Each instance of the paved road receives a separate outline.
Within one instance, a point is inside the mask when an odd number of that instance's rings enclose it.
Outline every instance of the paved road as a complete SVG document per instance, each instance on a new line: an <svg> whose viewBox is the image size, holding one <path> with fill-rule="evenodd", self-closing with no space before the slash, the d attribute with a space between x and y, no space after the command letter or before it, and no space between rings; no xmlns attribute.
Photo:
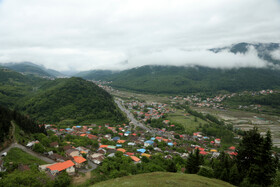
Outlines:
<svg viewBox="0 0 280 187"><path fill-rule="evenodd" d="M132 113L123 106L122 105L120 100L115 100L115 101L120 109L125 113L126 113L127 117L131 120L132 123L133 121L133 124L149 132L150 133L155 134L155 131L149 128L142 123L141 124L138 120L137 121L134 117Z"/></svg>
<svg viewBox="0 0 280 187"><path fill-rule="evenodd" d="M46 162L52 164L50 163L54 163L56 162L52 160L37 153L25 147L24 146L17 143L12 143L9 147L0 152L1 156L4 152L8 152L11 148L19 148L33 156L34 156Z"/></svg>
<svg viewBox="0 0 280 187"><path fill-rule="evenodd" d="M97 168L99 166L88 159L87 162L88 160L88 165L92 167L89 169L79 169L80 172L86 173L91 171Z"/></svg>

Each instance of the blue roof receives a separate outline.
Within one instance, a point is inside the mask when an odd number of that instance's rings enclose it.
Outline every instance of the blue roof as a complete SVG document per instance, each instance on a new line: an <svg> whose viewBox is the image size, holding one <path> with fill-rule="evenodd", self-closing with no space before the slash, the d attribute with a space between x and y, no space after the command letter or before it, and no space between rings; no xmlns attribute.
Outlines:
<svg viewBox="0 0 280 187"><path fill-rule="evenodd" d="M119 137L114 137L113 140L119 140L121 138Z"/></svg>
<svg viewBox="0 0 280 187"><path fill-rule="evenodd" d="M81 128L81 126L76 126L76 128Z"/></svg>
<svg viewBox="0 0 280 187"><path fill-rule="evenodd" d="M169 142L168 144L169 146L173 146L173 143Z"/></svg>
<svg viewBox="0 0 280 187"><path fill-rule="evenodd" d="M137 149L137 151L142 153L146 152L146 149Z"/></svg>
<svg viewBox="0 0 280 187"><path fill-rule="evenodd" d="M71 130L71 128L66 128L66 130Z"/></svg>
<svg viewBox="0 0 280 187"><path fill-rule="evenodd" d="M147 140L149 141L145 141L145 143L151 144L155 143L151 140Z"/></svg>
<svg viewBox="0 0 280 187"><path fill-rule="evenodd" d="M128 131L124 133L129 134L132 132Z"/></svg>
<svg viewBox="0 0 280 187"><path fill-rule="evenodd" d="M157 138L153 137L152 136L151 140L155 140Z"/></svg>
<svg viewBox="0 0 280 187"><path fill-rule="evenodd" d="M120 144L116 144L116 147L122 147L122 145Z"/></svg>

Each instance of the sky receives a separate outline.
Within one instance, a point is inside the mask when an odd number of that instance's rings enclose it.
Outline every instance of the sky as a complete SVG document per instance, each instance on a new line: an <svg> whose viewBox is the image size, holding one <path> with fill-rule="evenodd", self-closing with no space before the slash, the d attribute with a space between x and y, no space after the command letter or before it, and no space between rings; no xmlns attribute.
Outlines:
<svg viewBox="0 0 280 187"><path fill-rule="evenodd" d="M232 54L226 51L216 54L206 50L210 48L228 46L235 43L244 42L261 42L266 43L273 42L280 43L280 0L274 0L140 0L50 0L46 1L30 0L0 0L0 62L4 63L11 62L20 62L27 61L39 64L49 68L61 71L75 70L80 71L94 69L102 69L121 70L150 64L165 65L202 65L212 67L230 68L235 67L264 67L268 63L258 58L254 49L250 49L248 55ZM272 52L273 57L280 60L280 50Z"/></svg>

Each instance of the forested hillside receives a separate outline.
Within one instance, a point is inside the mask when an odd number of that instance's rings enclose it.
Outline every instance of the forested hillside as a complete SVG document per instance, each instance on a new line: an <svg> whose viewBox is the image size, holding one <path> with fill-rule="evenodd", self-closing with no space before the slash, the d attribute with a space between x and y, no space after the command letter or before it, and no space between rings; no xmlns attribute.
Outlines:
<svg viewBox="0 0 280 187"><path fill-rule="evenodd" d="M105 91L97 86L93 83L84 80L80 78L60 79L52 80L44 79L30 75L25 75L6 69L0 69L0 105L17 110L40 122L44 122L48 123L53 122L68 121L70 123L77 123L82 122L89 123L98 121L107 123L112 122L121 122L125 121L125 117L117 107L116 107L112 97Z"/></svg>
<svg viewBox="0 0 280 187"><path fill-rule="evenodd" d="M11 126L12 126L11 122L13 121L26 133L46 133L45 128L43 127L39 127L34 121L19 113L20 112L10 110L4 107L0 106L0 145L1 147L1 143L5 140L12 129Z"/></svg>
<svg viewBox="0 0 280 187"><path fill-rule="evenodd" d="M31 75L26 75L26 76L16 72L4 68L0 68L0 105L8 107L15 107L17 102L19 102L24 96L29 95L35 92L38 87L46 82L48 80L37 77L35 77Z"/></svg>
<svg viewBox="0 0 280 187"><path fill-rule="evenodd" d="M19 109L29 115L33 118L41 122L59 122L65 120L75 120L71 122L75 123L82 122L88 122L88 123L96 121L113 122L120 122L126 119L116 106L111 95L91 82L86 81L80 78L71 78L69 79L58 79L49 82L41 87L36 95L30 98L26 98L26 100L19 107Z"/></svg>
<svg viewBox="0 0 280 187"><path fill-rule="evenodd" d="M272 89L280 87L280 71L272 69L245 68L233 69L218 69L203 67L188 67L166 66L145 66L123 71L106 77L104 80L111 81L113 87L141 92L175 94L182 94L202 92L209 93L222 91L235 92L246 90L258 90L271 88Z"/></svg>
<svg viewBox="0 0 280 187"><path fill-rule="evenodd" d="M19 63L8 63L2 64L2 66L11 70L21 73L29 75L33 75L41 77L56 77L63 76L63 74L55 70L45 68L45 67L29 62L23 62Z"/></svg>

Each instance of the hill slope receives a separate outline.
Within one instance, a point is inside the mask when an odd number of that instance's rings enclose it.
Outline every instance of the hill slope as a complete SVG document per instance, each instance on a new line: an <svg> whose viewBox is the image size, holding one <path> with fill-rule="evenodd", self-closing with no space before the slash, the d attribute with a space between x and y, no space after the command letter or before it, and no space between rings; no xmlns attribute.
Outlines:
<svg viewBox="0 0 280 187"><path fill-rule="evenodd" d="M45 67L31 63L32 62L23 62L21 63L10 63L2 64L2 66L20 73L27 74L27 75L29 74L38 76L43 77L59 77L64 76L63 74L57 71L50 69L46 69Z"/></svg>
<svg viewBox="0 0 280 187"><path fill-rule="evenodd" d="M21 130L27 134L32 133L46 133L45 128L43 127L39 127L34 121L19 113L20 112L10 110L4 107L0 106L0 149L6 146L2 144L5 143L3 142L9 143L15 138L14 133L15 127L12 128L12 122L15 122Z"/></svg>
<svg viewBox="0 0 280 187"><path fill-rule="evenodd" d="M47 82L47 80L37 77L35 77L31 75L26 76L8 69L2 68L0 68L0 105L2 105L8 107L15 107L17 102L23 97L27 95L31 94L42 84L46 82Z"/></svg>
<svg viewBox="0 0 280 187"><path fill-rule="evenodd" d="M219 91L225 91L234 92L246 90L255 90L280 88L280 70L266 69L248 68L230 69L226 70L203 67L188 67L166 66L142 66L142 67L126 70L109 76L104 80L112 81L112 86L120 89L124 89L142 92L159 93L175 94L204 92L211 93Z"/></svg>
<svg viewBox="0 0 280 187"><path fill-rule="evenodd" d="M141 174L132 176L128 176L114 179L95 184L94 187L102 187L112 187L116 186L117 187L146 186L159 186L163 187L167 186L198 187L227 187L233 186L230 184L216 179L212 179L192 174L181 174L177 173L159 172L155 172L153 173Z"/></svg>
<svg viewBox="0 0 280 187"><path fill-rule="evenodd" d="M58 122L66 120L71 120L70 123L76 123L81 122L90 123L94 121L115 122L121 122L125 120L125 118L118 108L116 106L111 95L96 85L90 82L84 80L80 78L72 78L68 79L57 79L41 86L39 89L37 94L31 97L26 97L23 102L19 105L19 109L29 115L33 118L41 122Z"/></svg>

